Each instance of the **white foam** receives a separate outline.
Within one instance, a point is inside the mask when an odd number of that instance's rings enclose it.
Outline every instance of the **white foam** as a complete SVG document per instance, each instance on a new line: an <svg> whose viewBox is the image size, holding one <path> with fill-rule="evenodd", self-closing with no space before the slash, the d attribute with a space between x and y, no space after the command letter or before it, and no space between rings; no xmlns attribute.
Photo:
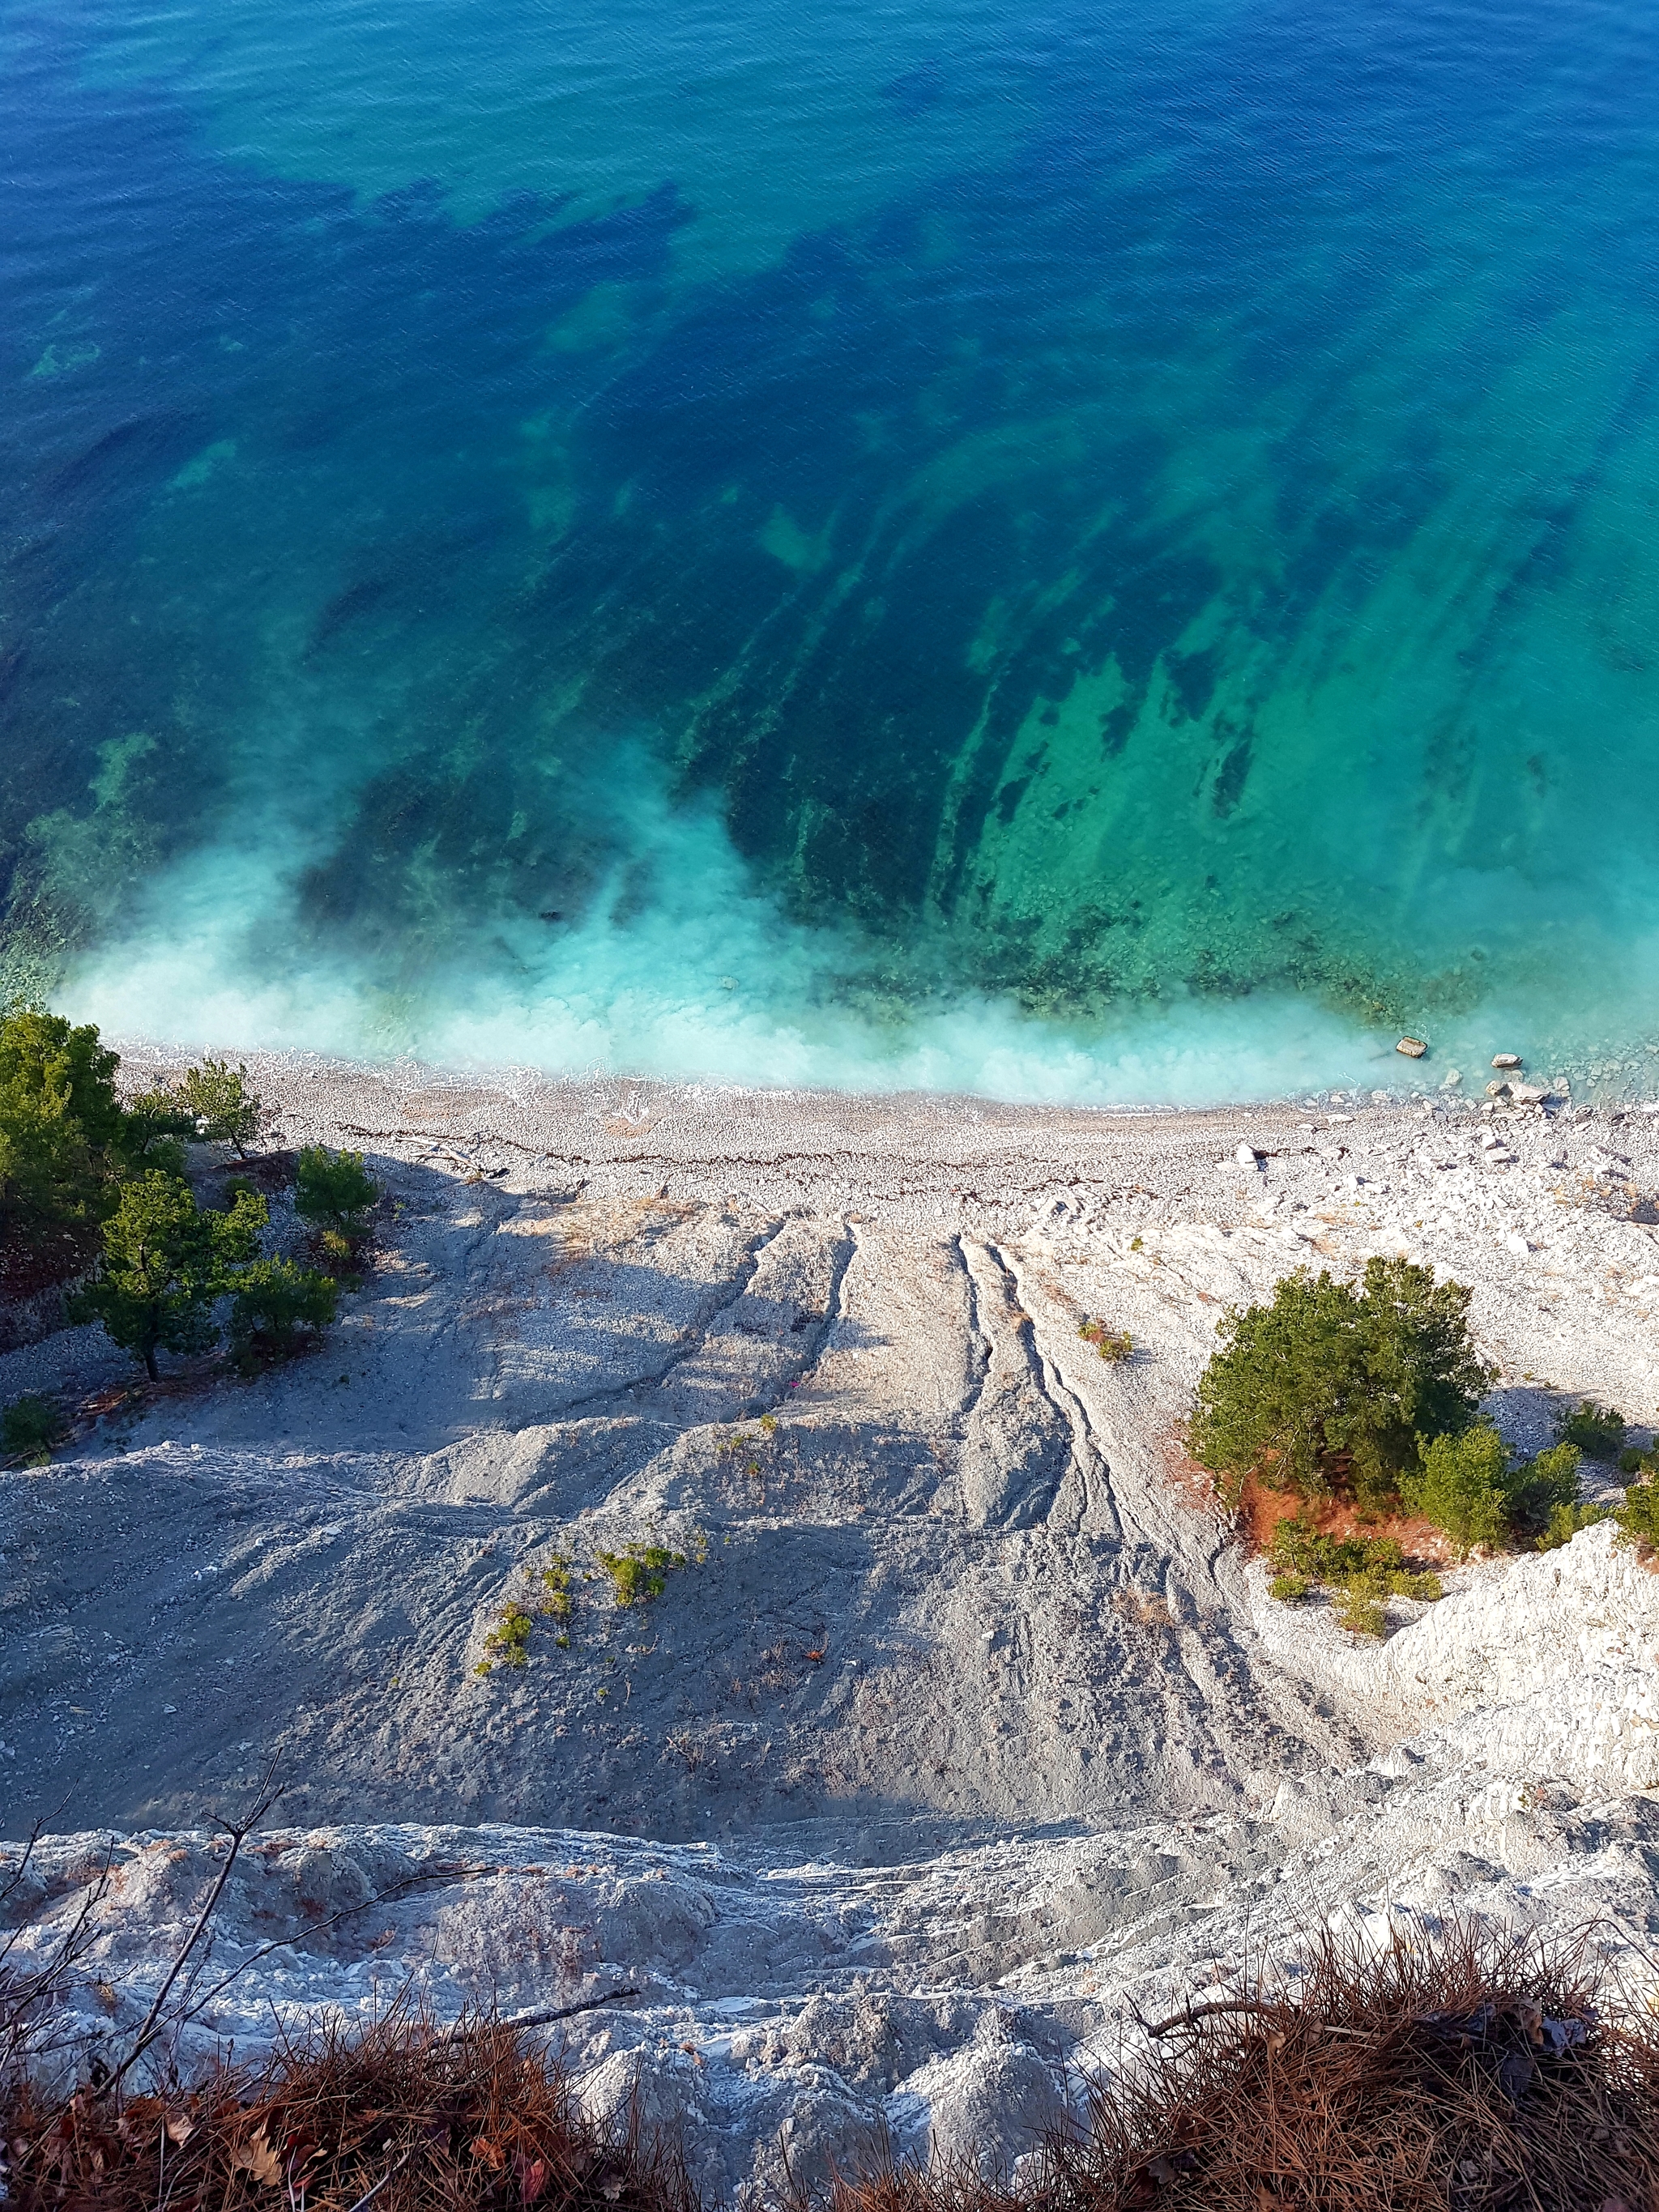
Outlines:
<svg viewBox="0 0 1659 2212"><path fill-rule="evenodd" d="M878 1091L929 1089L1030 1102L1191 1104L1401 1078L1392 1049L1309 999L1285 994L1224 1002L1187 997L1128 1008L1094 1024L1038 1019L1008 999L959 992L913 1007L870 986L877 965L870 946L793 921L755 883L712 808L672 806L643 751L617 757L621 859L579 924L554 931L529 915L456 924L447 953L419 975L392 981L342 953L305 945L293 888L313 842L295 821L266 811L257 832L198 849L152 883L133 933L85 958L62 994L64 1007L116 1034L242 1048L307 1048L368 1058L405 1050L441 1063L536 1064L558 1073L615 1070L658 1077Z"/></svg>

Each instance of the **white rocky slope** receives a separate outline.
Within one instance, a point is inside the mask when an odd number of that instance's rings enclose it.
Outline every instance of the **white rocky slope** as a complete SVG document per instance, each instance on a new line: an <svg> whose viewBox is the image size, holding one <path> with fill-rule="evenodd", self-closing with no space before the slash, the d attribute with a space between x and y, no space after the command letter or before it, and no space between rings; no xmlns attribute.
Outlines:
<svg viewBox="0 0 1659 2212"><path fill-rule="evenodd" d="M696 2179L715 2197L753 2192L789 2164L808 2179L886 2137L903 2151L964 2148L1012 2160L1061 2109L1070 2069L1113 2064L1136 2008L1155 2015L1296 1949L1297 1938L1322 1923L1431 1928L1449 1906L1517 1928L1599 1926L1599 1942L1628 1985L1659 1995L1659 1765L1652 1712L1659 1587L1602 1528L1444 1603L1379 1650L1330 1671L1349 1698L1431 1674L1440 1723L1348 1773L1285 1781L1264 1816L1139 1820L1087 1834L1012 1835L879 1868L786 1857L756 1845L667 1844L568 1829L392 1824L276 1830L254 1841L234 1872L190 2001L208 2000L181 2039L186 2059L230 2042L249 2055L319 2006L366 2019L410 1987L442 2018L481 2002L526 2012L626 1990L638 1994L561 2028L586 2096L603 2110L636 2093L647 2113L683 2130ZM76 1999L58 2029L71 2052L115 2046L142 2015L161 1967L188 1929L225 1845L198 1832L56 1838L39 1849L15 1902L28 1956L45 1951L113 1842L115 1870Z"/></svg>
<svg viewBox="0 0 1659 2212"><path fill-rule="evenodd" d="M1602 1528L1555 1555L1459 1572L1453 1595L1374 1648L1273 1602L1183 1474L1173 1433L1224 1304L1259 1294L1310 1249L1340 1268L1403 1244L1474 1282L1482 1335L1508 1370L1494 1407L1520 1441L1538 1442L1562 1392L1592 1389L1642 1419L1653 1390L1643 1284L1653 1231L1611 1214L1598 1155L1617 1139L1639 1190L1651 1133L1516 1121L1514 1167L1492 1168L1462 1127L1381 1114L1362 1127L1252 1119L1270 1165L1245 1170L1215 1119L915 1115L874 1142L865 1108L741 1113L724 1152L657 1102L550 1136L520 1102L513 1152L467 1094L357 1090L289 1091L288 1133L368 1142L389 1189L380 1269L323 1353L258 1385L204 1376L106 1410L52 1470L4 1477L0 1777L8 1832L56 1826L10 1901L26 1951L44 1946L112 1839L116 1871L65 2048L131 2028L214 1869L204 1810L234 1807L268 1759L291 1784L279 1826L252 1846L228 1889L182 2055L230 2036L246 2051L308 2007L369 2012L411 1984L443 2016L470 2002L532 2011L629 1988L640 1993L563 2031L590 2095L674 2118L711 2197L758 2189L785 2153L804 2178L877 2136L1014 2157L1059 2106L1067 2063L1110 2063L1133 2002L1158 2008L1282 1948L1321 1918L1468 1908L1523 1923L1604 1919L1623 1973L1644 1976L1653 1929L1658 1585ZM476 1674L501 1605L571 1561L572 1617L536 1616L526 1667ZM97 1340L70 1332L0 1362L0 1389L111 1372ZM653 1540L685 1554L653 1603L621 1609L599 1557ZM1137 1358L1110 1368L1076 1334L1085 1314L1132 1328ZM1386 1169L1389 1218L1338 1177L1353 1158ZM1430 1231L1430 1202L1473 1176L1454 1230ZM1553 1276L1519 1265L1509 1237L1551 1249ZM469 1132L438 1146L447 1097Z"/></svg>

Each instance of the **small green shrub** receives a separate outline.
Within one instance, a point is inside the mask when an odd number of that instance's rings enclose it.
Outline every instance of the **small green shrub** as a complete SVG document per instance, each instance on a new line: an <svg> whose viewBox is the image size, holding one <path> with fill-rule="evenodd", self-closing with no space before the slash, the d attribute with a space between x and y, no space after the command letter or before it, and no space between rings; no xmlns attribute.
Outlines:
<svg viewBox="0 0 1659 2212"><path fill-rule="evenodd" d="M1335 1538L1317 1529L1304 1514L1281 1521L1275 1530L1268 1556L1274 1566L1307 1577L1312 1582L1329 1583L1366 1570L1379 1556L1386 1565L1404 1560L1399 1543L1394 1539Z"/></svg>
<svg viewBox="0 0 1659 2212"><path fill-rule="evenodd" d="M1634 1477L1651 1470L1655 1463L1655 1453L1633 1446L1626 1446L1618 1455L1617 1464L1619 1471L1627 1476Z"/></svg>
<svg viewBox="0 0 1659 2212"><path fill-rule="evenodd" d="M1621 1415L1587 1398L1562 1417L1557 1427L1559 1442L1577 1447L1583 1455L1597 1461L1615 1459L1626 1442L1626 1425Z"/></svg>
<svg viewBox="0 0 1659 2212"><path fill-rule="evenodd" d="M335 1321L341 1286L332 1277L284 1259L261 1259L254 1261L238 1273L231 1314L231 1333L237 1344L258 1348L280 1358L291 1356L304 1333L319 1334Z"/></svg>
<svg viewBox="0 0 1659 2212"><path fill-rule="evenodd" d="M1559 1504L1552 1507L1544 1531L1536 1540L1535 1547L1539 1552L1548 1552L1564 1546L1583 1529L1610 1517L1613 1510L1607 1506L1587 1504Z"/></svg>
<svg viewBox="0 0 1659 2212"><path fill-rule="evenodd" d="M485 1656L474 1669L478 1675L488 1675L497 1663L518 1668L527 1666L532 1624L531 1614L520 1604L510 1601L498 1615L484 1638Z"/></svg>
<svg viewBox="0 0 1659 2212"><path fill-rule="evenodd" d="M1440 1578L1431 1572L1414 1573L1407 1568L1403 1551L1396 1538L1334 1538L1317 1529L1303 1514L1279 1522L1267 1556L1274 1574L1270 1584L1273 1595L1286 1602L1300 1602L1316 1583L1332 1589L1337 1623L1354 1633L1380 1636L1386 1632L1386 1600L1396 1595L1431 1602L1443 1595Z"/></svg>
<svg viewBox="0 0 1659 2212"><path fill-rule="evenodd" d="M1400 1493L1407 1508L1443 1530L1460 1559L1478 1545L1494 1548L1508 1536L1510 1520L1507 1448L1493 1425L1482 1422L1460 1434L1422 1439L1420 1468L1402 1477Z"/></svg>
<svg viewBox="0 0 1659 2212"><path fill-rule="evenodd" d="M6 1455L31 1467L48 1465L52 1445L63 1437L66 1427L61 1411L53 1401L33 1393L15 1400L0 1416L0 1445Z"/></svg>
<svg viewBox="0 0 1659 2212"><path fill-rule="evenodd" d="M519 1595L508 1597L484 1637L484 1656L472 1670L478 1677L488 1677L498 1664L518 1668L528 1665L534 1614L550 1616L562 1625L568 1620L572 1608L568 1559L556 1554L551 1565L538 1571L525 1569L526 1587ZM569 1649L569 1636L562 1632L554 1638L559 1649Z"/></svg>
<svg viewBox="0 0 1659 2212"><path fill-rule="evenodd" d="M1380 1638L1386 1634L1386 1593L1379 1594L1367 1583L1357 1580L1340 1587L1333 1613L1338 1626L1351 1633Z"/></svg>
<svg viewBox="0 0 1659 2212"><path fill-rule="evenodd" d="M1507 1447L1490 1423L1482 1422L1459 1436L1423 1440L1421 1471L1401 1480L1401 1497L1409 1508L1443 1529L1460 1559L1478 1545L1493 1548L1513 1538L1589 1525L1589 1518L1570 1524L1577 1505L1581 1451L1576 1443L1560 1442L1528 1462L1510 1465Z"/></svg>
<svg viewBox="0 0 1659 2212"><path fill-rule="evenodd" d="M1626 1540L1634 1544L1644 1556L1659 1546L1659 1482L1648 1480L1629 1486L1622 1504L1612 1514Z"/></svg>
<svg viewBox="0 0 1659 2212"><path fill-rule="evenodd" d="M1574 1507L1577 1498L1579 1470L1583 1453L1576 1443L1564 1441L1543 1451L1513 1471L1509 1480L1512 1523L1519 1532L1527 1533L1546 1529L1557 1510Z"/></svg>
<svg viewBox="0 0 1659 2212"><path fill-rule="evenodd" d="M312 1241L313 1255L321 1261L329 1272L354 1286L357 1279L355 1274L356 1252L351 1238L335 1229L324 1229L316 1232Z"/></svg>
<svg viewBox="0 0 1659 2212"><path fill-rule="evenodd" d="M240 1157L246 1157L247 1146L257 1138L264 1119L264 1101L247 1088L246 1066L240 1064L233 1071L226 1061L210 1059L186 1070L173 1095L179 1106L190 1118L190 1131L204 1141L230 1142Z"/></svg>
<svg viewBox="0 0 1659 2212"><path fill-rule="evenodd" d="M305 1147L298 1156L295 1204L299 1216L347 1240L362 1235L365 1226L363 1217L380 1196L379 1188L365 1171L362 1153L348 1151L331 1155L322 1146Z"/></svg>
<svg viewBox="0 0 1659 2212"><path fill-rule="evenodd" d="M616 1553L601 1552L597 1554L598 1563L611 1578L619 1608L647 1602L664 1594L667 1573L687 1565L685 1554L672 1552L663 1546L634 1544Z"/></svg>
<svg viewBox="0 0 1659 2212"><path fill-rule="evenodd" d="M1271 1303L1228 1313L1221 1326L1221 1343L1200 1380L1188 1437L1193 1455L1215 1476L1218 1494L1235 1504L1251 1474L1316 1502L1341 1490L1371 1509L1393 1504L1402 1476L1419 1468L1421 1437L1458 1433L1472 1425L1493 1373L1476 1357L1467 1326L1470 1291L1407 1261L1376 1259L1367 1263L1362 1288L1300 1272L1279 1282Z"/></svg>
<svg viewBox="0 0 1659 2212"><path fill-rule="evenodd" d="M1111 1329L1104 1322L1096 1319L1086 1319L1079 1328L1079 1336L1092 1345L1103 1358L1113 1364L1130 1359L1134 1351L1133 1340L1128 1332Z"/></svg>

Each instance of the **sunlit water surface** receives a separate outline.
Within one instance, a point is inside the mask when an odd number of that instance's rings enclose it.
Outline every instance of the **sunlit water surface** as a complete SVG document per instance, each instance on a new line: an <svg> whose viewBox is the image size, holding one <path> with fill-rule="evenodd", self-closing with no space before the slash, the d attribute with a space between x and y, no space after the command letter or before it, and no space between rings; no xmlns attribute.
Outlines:
<svg viewBox="0 0 1659 2212"><path fill-rule="evenodd" d="M0 252L3 978L130 1035L855 1087L916 1084L1056 1099L1195 1099L1474 1074L1498 1047L1602 1088L1644 1088L1659 1035L1659 15L1632 0L68 0L0 9ZM1415 1071L1392 1049L1403 1030L1431 1043Z"/></svg>

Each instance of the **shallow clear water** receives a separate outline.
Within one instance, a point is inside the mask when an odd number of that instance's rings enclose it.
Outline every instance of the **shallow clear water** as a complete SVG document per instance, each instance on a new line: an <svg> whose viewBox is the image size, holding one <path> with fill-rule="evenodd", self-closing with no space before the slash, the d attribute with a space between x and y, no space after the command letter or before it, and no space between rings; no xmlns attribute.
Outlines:
<svg viewBox="0 0 1659 2212"><path fill-rule="evenodd" d="M1401 1030L1428 1036L1425 1084L1499 1048L1640 1088L1659 978L1659 18L1626 0L1031 2L582 0L503 9L489 0L88 0L3 9L0 653L5 975L127 1034L852 1085L914 1083L1076 1099L1192 1098L1408 1079Z"/></svg>

